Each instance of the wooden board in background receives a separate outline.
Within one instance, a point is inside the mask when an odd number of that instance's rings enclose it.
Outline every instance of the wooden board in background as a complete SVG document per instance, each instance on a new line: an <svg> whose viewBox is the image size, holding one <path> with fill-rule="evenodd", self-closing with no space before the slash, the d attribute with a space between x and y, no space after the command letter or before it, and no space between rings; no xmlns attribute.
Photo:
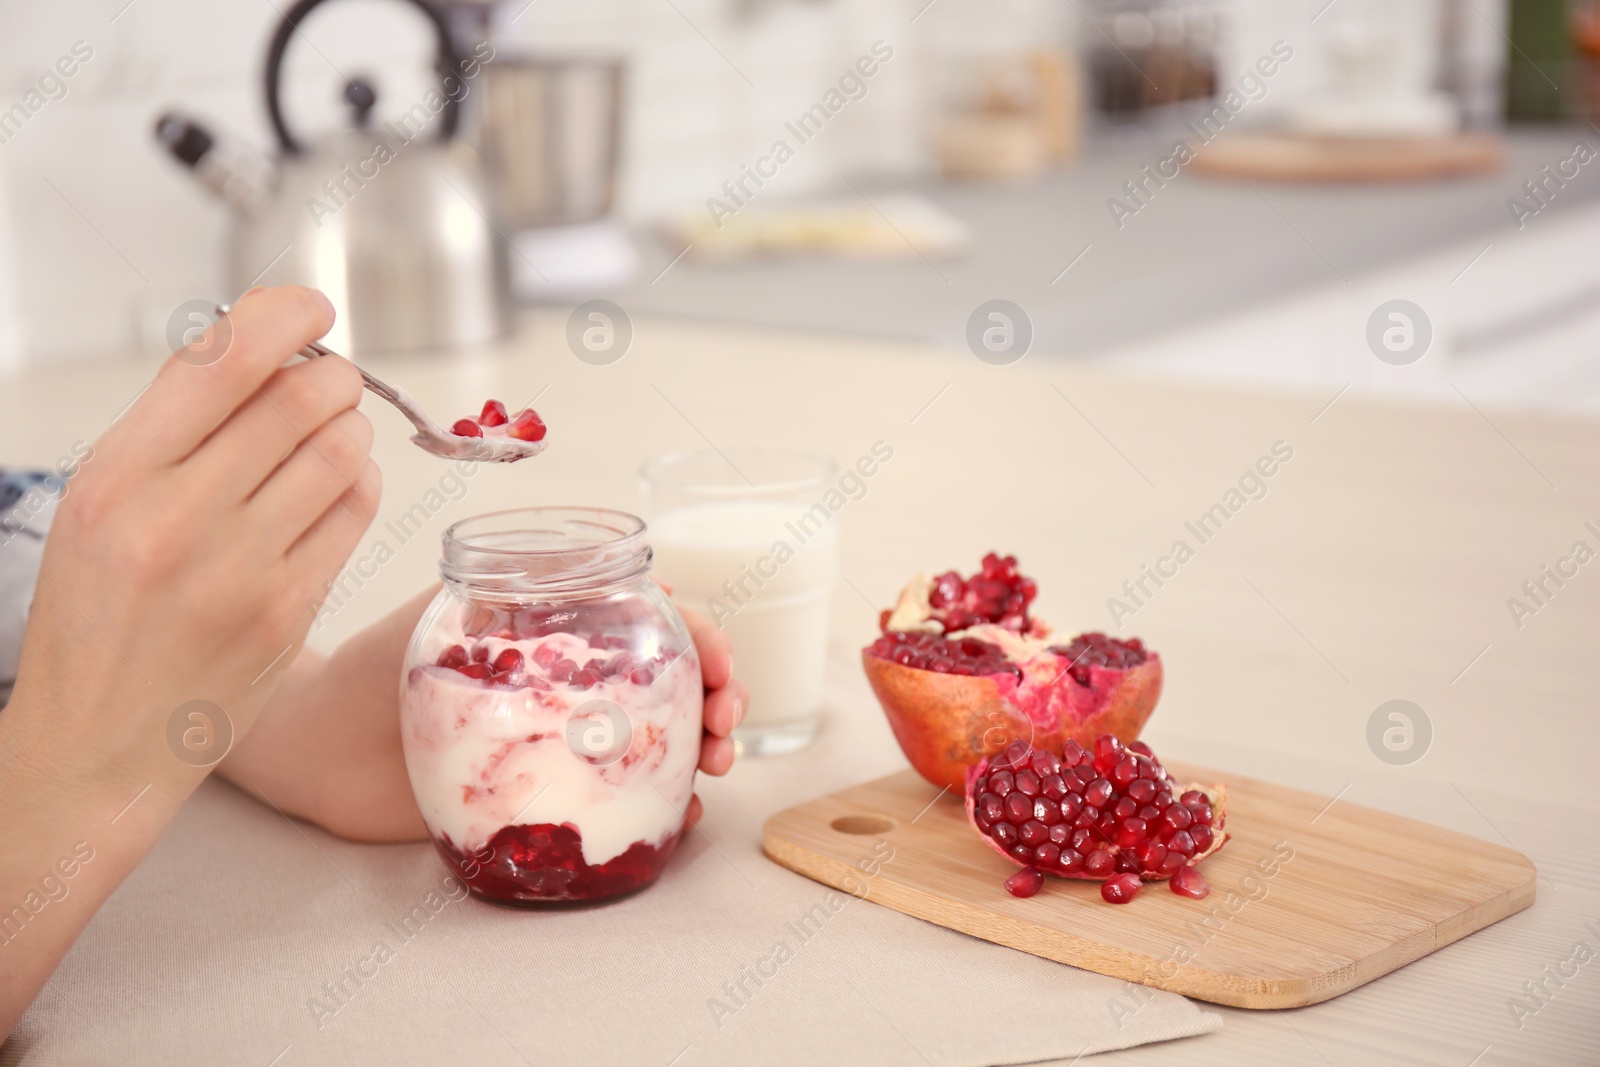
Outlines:
<svg viewBox="0 0 1600 1067"><path fill-rule="evenodd" d="M764 824L763 846L769 857L799 873L933 923L1050 959L1216 1003L1255 1009L1296 1007L1323 1001L1377 978L1532 904L1537 871L1524 856L1508 848L1385 812L1247 778L1169 763L1169 770L1182 782L1228 782L1230 842L1201 865L1213 891L1201 902L1178 896L1163 883L1149 883L1132 903L1112 906L1100 900L1098 883L1053 878L1031 899L1013 899L1001 884L1016 868L979 840L956 796L945 795L909 770L783 810ZM893 856L869 876L859 866L880 839L893 847Z"/></svg>
<svg viewBox="0 0 1600 1067"><path fill-rule="evenodd" d="M1469 133L1437 137L1341 137L1283 134L1226 134L1201 148L1191 165L1196 172L1215 176L1287 182L1384 182L1429 180L1459 175L1492 172L1504 164L1505 152L1501 139L1494 135Z"/></svg>

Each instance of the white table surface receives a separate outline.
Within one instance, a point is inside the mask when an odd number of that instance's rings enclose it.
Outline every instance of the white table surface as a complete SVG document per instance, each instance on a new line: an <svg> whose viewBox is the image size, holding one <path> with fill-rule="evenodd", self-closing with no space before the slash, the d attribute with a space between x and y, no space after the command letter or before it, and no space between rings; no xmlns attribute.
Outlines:
<svg viewBox="0 0 1600 1067"><path fill-rule="evenodd" d="M1065 629L1109 629L1107 602L1280 439L1295 449L1260 500L1251 501L1123 627L1162 651L1168 688L1146 735L1159 752L1411 815L1520 849L1541 868L1538 901L1528 910L1332 1002L1286 1013L1220 1009L1226 1024L1212 1035L1107 1054L1107 1060L1159 1064L1559 1064L1600 1060L1600 962L1589 962L1519 1029L1507 1002L1584 942L1600 951L1600 854L1594 776L1600 672L1600 563L1589 563L1518 629L1505 601L1580 538L1598 549L1600 423L1574 418L1373 401L1360 395L1256 392L1121 376L1032 356L1008 368L985 366L966 352L639 319L630 352L612 367L588 366L566 350L564 315L529 316L516 338L464 360L374 359L368 368L407 387L448 420L495 394L514 407L536 396L553 443L536 463L481 470L420 535L402 544L383 526L438 487L443 468L406 443L402 419L369 397L386 484L377 522L358 558L382 539L398 552L312 638L329 647L434 578L439 531L459 517L513 505L574 503L638 507L634 472L643 457L666 450L756 442L822 449L848 465L882 439L895 453L843 512L843 577L834 602L826 736L808 753L738 765L726 780L700 780L709 842L754 842L764 813L905 765L857 665L857 652L912 569L972 568L987 549L1015 552L1042 588L1038 612ZM48 464L104 425L138 391L154 364L134 360L41 371L0 383L0 454L9 465ZM1434 727L1427 756L1405 767L1382 763L1366 745L1367 720L1379 703L1400 696L1421 705ZM209 820L245 801L222 785L200 792L184 817ZM161 945L134 946L128 967L174 965ZM274 849L309 847L278 821ZM265 944L253 969L296 947ZM160 849L140 870L185 862Z"/></svg>

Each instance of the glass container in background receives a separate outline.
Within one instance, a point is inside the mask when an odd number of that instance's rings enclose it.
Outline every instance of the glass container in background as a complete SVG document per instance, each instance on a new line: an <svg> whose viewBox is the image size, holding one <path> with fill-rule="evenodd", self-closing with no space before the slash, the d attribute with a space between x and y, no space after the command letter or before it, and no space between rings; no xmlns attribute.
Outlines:
<svg viewBox="0 0 1600 1067"><path fill-rule="evenodd" d="M798 750L812 743L820 726L830 598L838 567L838 520L827 501L838 471L831 458L795 451L760 447L662 455L640 470L658 575L672 584L675 601L704 614L730 637L737 674L750 691L749 712L733 737L741 755L775 755Z"/></svg>

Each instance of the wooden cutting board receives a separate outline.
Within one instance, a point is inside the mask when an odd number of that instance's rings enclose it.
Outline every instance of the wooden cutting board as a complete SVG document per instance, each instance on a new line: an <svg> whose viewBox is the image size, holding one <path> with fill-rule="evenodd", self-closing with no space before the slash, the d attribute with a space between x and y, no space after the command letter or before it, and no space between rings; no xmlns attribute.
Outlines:
<svg viewBox="0 0 1600 1067"><path fill-rule="evenodd" d="M1498 170L1506 155L1500 138L1494 135L1469 133L1434 137L1340 137L1285 134L1250 134L1224 135L1201 148L1191 165L1196 172L1218 176L1286 182L1373 182L1418 181Z"/></svg>
<svg viewBox="0 0 1600 1067"><path fill-rule="evenodd" d="M1052 878L1032 899L1012 898L1001 884L1016 868L984 844L967 821L962 804L909 770L808 802L772 816L764 825L763 848L772 860L811 878L929 922L1060 962L1212 1002L1250 1009L1298 1007L1323 1001L1357 987L1531 905L1537 871L1514 850L1407 818L1256 780L1168 762L1169 771L1182 782L1227 782L1229 844L1200 867L1213 891L1201 902L1174 895L1164 883L1150 883L1126 906L1103 903L1097 883Z"/></svg>

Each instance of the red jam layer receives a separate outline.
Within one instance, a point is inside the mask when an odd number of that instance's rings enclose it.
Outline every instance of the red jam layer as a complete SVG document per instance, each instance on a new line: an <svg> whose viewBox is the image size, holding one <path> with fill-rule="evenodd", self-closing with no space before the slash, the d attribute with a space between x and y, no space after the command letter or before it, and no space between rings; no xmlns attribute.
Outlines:
<svg viewBox="0 0 1600 1067"><path fill-rule="evenodd" d="M658 847L639 841L605 863L593 867L584 861L580 833L569 825L541 824L502 827L479 852L468 854L458 849L446 834L434 844L450 868L474 894L497 903L526 904L597 902L624 895L652 884L659 877L681 836L675 832Z"/></svg>

